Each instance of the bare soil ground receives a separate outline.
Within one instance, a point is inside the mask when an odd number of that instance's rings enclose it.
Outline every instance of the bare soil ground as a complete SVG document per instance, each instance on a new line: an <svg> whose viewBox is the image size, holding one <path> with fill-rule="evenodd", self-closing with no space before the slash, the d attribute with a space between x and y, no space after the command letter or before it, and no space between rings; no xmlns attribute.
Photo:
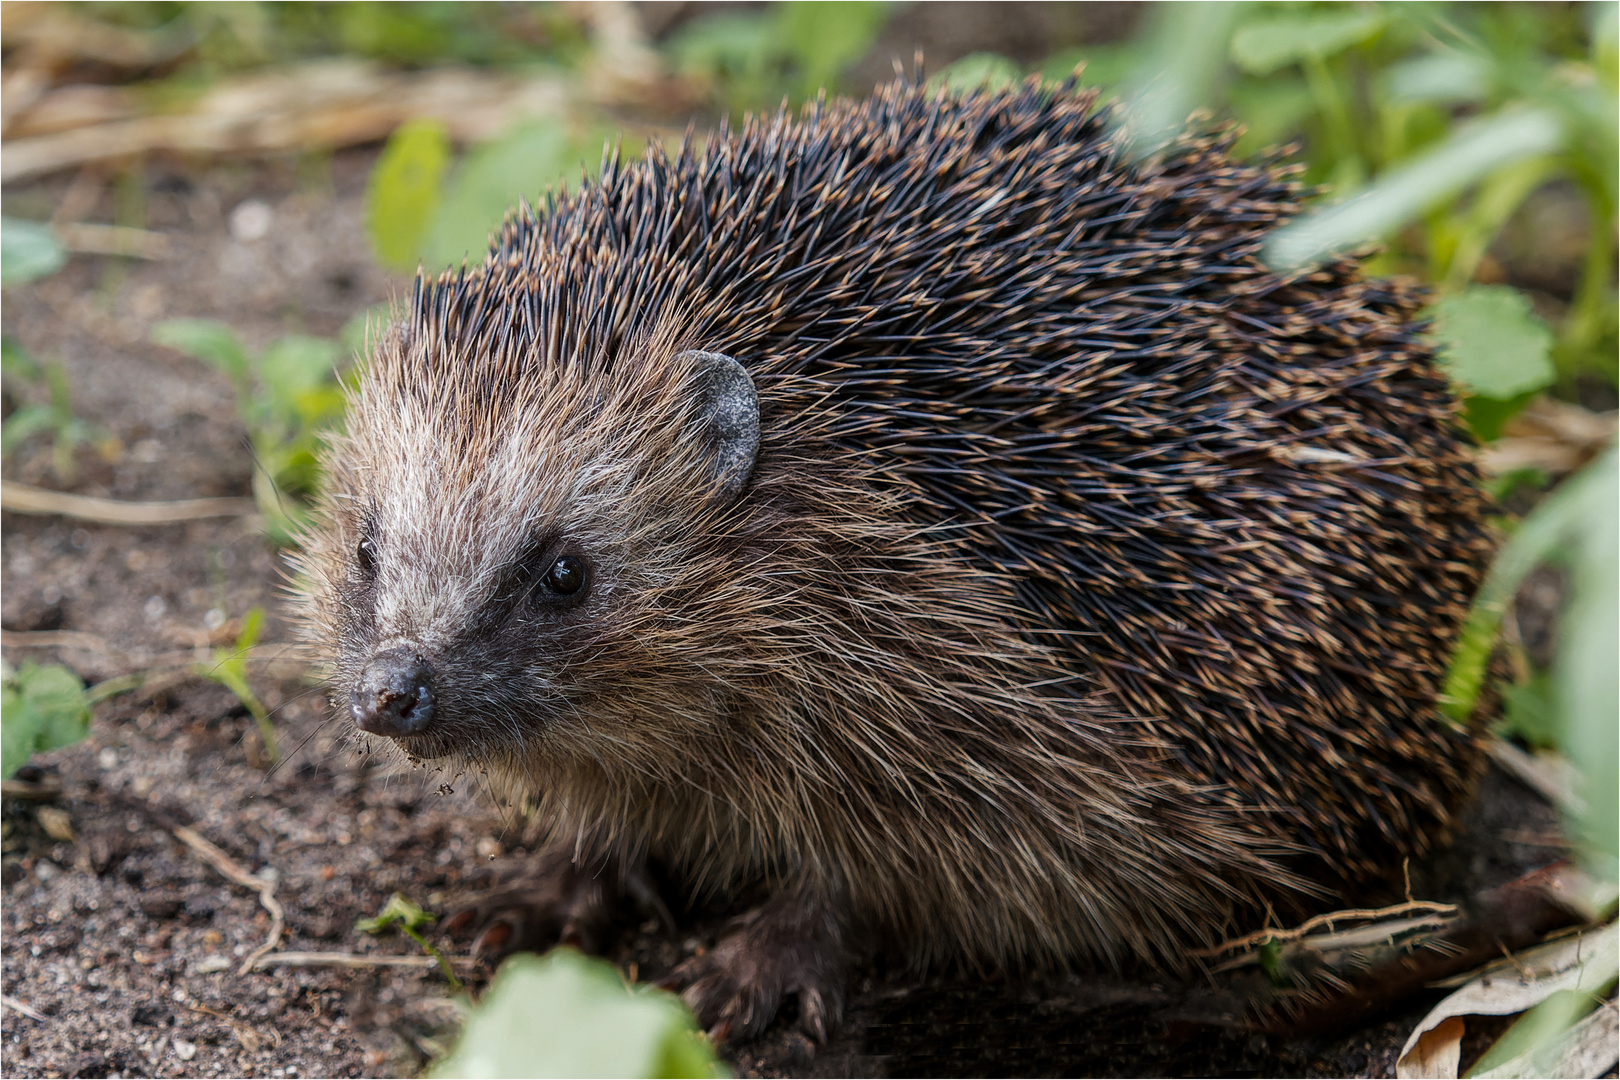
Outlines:
<svg viewBox="0 0 1620 1080"><path fill-rule="evenodd" d="M37 760L36 781L59 780L74 839L52 839L33 800L5 800L3 1026L0 1067L6 1076L409 1076L452 1037L457 1014L435 970L281 968L239 975L237 966L266 938L270 917L252 893L230 883L175 837L175 826L191 826L249 871L274 873L288 924L282 950L419 955L410 941L357 934L355 920L376 913L395 889L442 912L488 867L525 854L533 838L461 780L426 772L394 773L354 746L313 686L260 673L257 687L273 709L286 760L272 770L249 714L226 689L195 676L98 704L89 740ZM156 263L81 256L53 278L4 292L5 330L38 358L66 365L76 413L116 436L116 445L81 448L72 478L52 474L46 440L31 440L6 465L7 478L88 494L142 500L249 494L251 460L226 379L201 364L149 343L150 326L173 315L222 318L257 348L291 331L332 335L353 313L408 287L372 267L361 230L361 198L371 153L200 171L154 163L142 188L148 226L174 236L176 256ZM1101 976L1031 982L961 973L921 977L873 969L858 984L842 1034L819 1054L793 1027L791 1008L762 1041L725 1050L743 1075L1392 1075L1395 1053L1432 996L1356 1030L1292 1040L1166 1023L1159 1016L1177 987ZM276 602L281 558L265 540L231 518L141 529L5 514L2 608L8 659L66 663L89 682L198 657L234 640L241 615L257 604L271 612L260 656L274 658L292 637ZM1413 874L1418 896L1455 900L1555 858L1560 842L1552 812L1511 781L1491 775L1454 851ZM717 917L696 913L672 936L652 924L624 926L610 957L644 979L660 975L712 936ZM65 193L66 178L7 191L7 213L45 218ZM230 213L251 198L269 208L272 226L260 240L233 237ZM91 218L111 218L110 191Z"/></svg>

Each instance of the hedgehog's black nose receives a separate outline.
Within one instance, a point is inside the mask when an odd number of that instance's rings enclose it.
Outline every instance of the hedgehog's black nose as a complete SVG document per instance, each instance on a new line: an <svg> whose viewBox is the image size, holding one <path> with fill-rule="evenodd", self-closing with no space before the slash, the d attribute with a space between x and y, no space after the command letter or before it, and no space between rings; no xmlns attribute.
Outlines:
<svg viewBox="0 0 1620 1080"><path fill-rule="evenodd" d="M367 664L351 697L351 712L358 727L367 732L389 737L398 737L417 734L426 729L434 719L435 681L433 668L422 657L404 648L396 648L380 653Z"/></svg>

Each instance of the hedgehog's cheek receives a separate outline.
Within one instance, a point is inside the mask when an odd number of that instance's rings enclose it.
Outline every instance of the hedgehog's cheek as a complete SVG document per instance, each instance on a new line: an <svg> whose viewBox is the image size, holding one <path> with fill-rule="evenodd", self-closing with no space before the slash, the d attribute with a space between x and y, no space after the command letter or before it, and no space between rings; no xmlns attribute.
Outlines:
<svg viewBox="0 0 1620 1080"><path fill-rule="evenodd" d="M431 728L437 716L438 680L434 668L419 654L405 648L393 648L379 653L362 669L359 680L350 697L350 712L357 726L363 731L395 739L419 735Z"/></svg>

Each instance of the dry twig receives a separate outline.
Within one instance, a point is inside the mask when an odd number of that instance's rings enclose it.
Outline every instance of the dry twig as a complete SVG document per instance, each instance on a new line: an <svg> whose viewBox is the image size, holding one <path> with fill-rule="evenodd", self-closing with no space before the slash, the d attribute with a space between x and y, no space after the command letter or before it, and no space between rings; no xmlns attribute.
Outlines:
<svg viewBox="0 0 1620 1080"><path fill-rule="evenodd" d="M223 875L235 883L258 893L261 905L272 915L272 925L265 943L248 956L238 970L239 975L246 974L253 970L256 962L279 944L285 924L284 911L274 896L275 884L248 872L214 844L187 826L178 826L172 830L175 836L190 847L202 858Z"/></svg>
<svg viewBox="0 0 1620 1080"><path fill-rule="evenodd" d="M110 255L161 261L173 255L172 239L164 233L135 228L91 223L62 223L54 226L54 231L65 246L75 253Z"/></svg>
<svg viewBox="0 0 1620 1080"><path fill-rule="evenodd" d="M253 1027L225 1013L193 1002L190 1007L193 1011L207 1015L219 1020L229 1026L237 1039L248 1052L255 1052L263 1047L267 1042L273 1047L279 1047L282 1042L281 1034L273 1028L261 1030Z"/></svg>
<svg viewBox="0 0 1620 1080"><path fill-rule="evenodd" d="M437 960L431 956L372 955L337 952L283 952L256 958L255 969L262 970L274 967L338 967L358 969L389 967L412 968L431 968L437 966ZM465 967L473 967L474 961L464 958L452 958L451 963Z"/></svg>
<svg viewBox="0 0 1620 1080"><path fill-rule="evenodd" d="M0 505L7 511L32 514L52 514L106 524L131 525L165 524L213 517L241 517L257 514L257 505L249 498L211 498L150 502L131 502L63 493L6 480L0 482Z"/></svg>
<svg viewBox="0 0 1620 1080"><path fill-rule="evenodd" d="M18 107L9 115L8 132L38 131L27 136L7 138L0 176L7 183L44 173L153 152L259 154L347 146L386 138L403 120L424 116L442 120L459 142L493 137L521 117L567 118L571 102L567 81L552 75L518 77L459 67L416 73L394 73L377 64L347 59L329 59L221 80L186 112L129 116L103 105L104 121L72 124L75 103L57 100L82 88L37 86L26 100L18 87ZM59 117L51 123L40 123L46 113ZM93 110L80 110L89 119L99 119ZM14 94L8 85L7 106Z"/></svg>
<svg viewBox="0 0 1620 1080"><path fill-rule="evenodd" d="M1191 955L1202 958L1212 958L1231 953L1236 953L1269 943L1283 943L1298 940L1323 927L1333 928L1336 924L1351 921L1363 922L1417 915L1425 915L1443 919L1457 915L1460 909L1456 905L1429 901L1409 901L1379 909L1349 909L1317 915L1296 927L1287 930L1267 929L1224 942L1212 948L1198 951Z"/></svg>
<svg viewBox="0 0 1620 1080"><path fill-rule="evenodd" d="M0 995L0 1004L36 1021L44 1022L48 1020L47 1016L26 1003L7 995Z"/></svg>

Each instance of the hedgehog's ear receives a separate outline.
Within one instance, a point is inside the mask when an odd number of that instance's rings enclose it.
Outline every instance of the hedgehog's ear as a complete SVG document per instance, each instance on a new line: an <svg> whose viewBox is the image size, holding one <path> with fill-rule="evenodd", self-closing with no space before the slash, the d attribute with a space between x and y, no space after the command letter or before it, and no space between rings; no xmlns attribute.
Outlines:
<svg viewBox="0 0 1620 1080"><path fill-rule="evenodd" d="M682 354L675 359L692 363L694 386L699 403L698 419L703 427L702 437L709 441L707 461L715 487L714 499L721 502L733 499L743 490L753 469L760 445L760 417L758 395L751 377L738 361L723 354L693 350Z"/></svg>

